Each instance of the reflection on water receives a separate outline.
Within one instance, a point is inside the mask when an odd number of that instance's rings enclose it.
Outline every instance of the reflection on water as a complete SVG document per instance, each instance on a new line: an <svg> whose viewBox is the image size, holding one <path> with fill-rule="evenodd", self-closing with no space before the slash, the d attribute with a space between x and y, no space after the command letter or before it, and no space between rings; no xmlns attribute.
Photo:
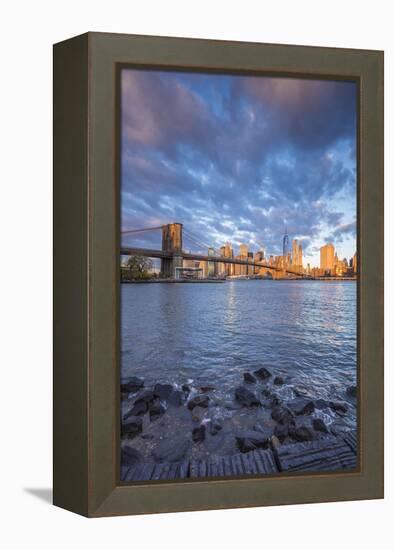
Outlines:
<svg viewBox="0 0 393 550"><path fill-rule="evenodd" d="M219 284L142 284L121 286L121 373L123 378L134 375L144 378L147 387L159 381L182 384L192 380L195 386L213 384L223 400L233 395L233 388L241 383L243 371L265 365L275 374L283 376L290 384L305 387L315 397L345 399L345 389L350 384L356 383L356 282L282 281L238 281ZM343 421L350 427L356 426L354 406ZM287 385L280 391L288 391Z"/></svg>

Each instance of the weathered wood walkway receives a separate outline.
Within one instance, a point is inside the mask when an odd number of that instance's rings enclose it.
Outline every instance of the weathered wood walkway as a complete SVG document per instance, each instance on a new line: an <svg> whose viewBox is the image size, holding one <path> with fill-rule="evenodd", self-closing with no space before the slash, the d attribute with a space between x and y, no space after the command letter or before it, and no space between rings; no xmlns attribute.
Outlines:
<svg viewBox="0 0 393 550"><path fill-rule="evenodd" d="M313 472L328 471L357 468L357 445L356 432L349 432L341 437L328 436L323 439L307 442L282 445L275 450L263 450L259 449L245 453L239 453L231 456L219 457L205 461L187 460L183 462L171 463L152 463L146 462L132 466L122 466L121 477L122 481L170 480L192 478L209 478L232 477L259 475L270 475L280 472Z"/></svg>

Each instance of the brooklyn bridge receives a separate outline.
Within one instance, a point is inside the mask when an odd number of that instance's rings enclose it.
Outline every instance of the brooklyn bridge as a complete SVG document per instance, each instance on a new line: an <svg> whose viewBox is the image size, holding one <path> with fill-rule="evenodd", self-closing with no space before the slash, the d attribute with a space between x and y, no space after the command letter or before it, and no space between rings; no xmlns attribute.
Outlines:
<svg viewBox="0 0 393 550"><path fill-rule="evenodd" d="M142 256L159 259L161 260L161 272L163 276L176 279L181 278L184 260L190 260L213 263L239 265L247 267L254 267L260 270L263 268L270 272L273 278L281 278L287 275L305 278L311 278L310 275L303 273L288 266L285 267L274 265L264 260L258 261L253 258L247 257L240 257L226 256L219 253L216 249L202 242L190 232L184 229L183 224L179 223L171 223L160 226L138 229L125 230L121 232L122 239L127 236L141 236L141 234L161 231L162 235L161 239L162 245L160 249L149 248L130 246L126 246L121 242L120 251L121 256ZM198 252L187 251L183 249L184 238L197 247Z"/></svg>

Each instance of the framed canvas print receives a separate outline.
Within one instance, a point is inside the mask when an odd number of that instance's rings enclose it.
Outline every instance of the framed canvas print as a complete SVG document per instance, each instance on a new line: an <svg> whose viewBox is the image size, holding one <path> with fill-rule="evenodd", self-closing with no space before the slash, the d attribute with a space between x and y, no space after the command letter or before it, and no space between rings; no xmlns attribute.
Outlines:
<svg viewBox="0 0 393 550"><path fill-rule="evenodd" d="M373 498L383 497L383 52L92 33L62 42L54 46L54 502L59 506L90 517Z"/></svg>

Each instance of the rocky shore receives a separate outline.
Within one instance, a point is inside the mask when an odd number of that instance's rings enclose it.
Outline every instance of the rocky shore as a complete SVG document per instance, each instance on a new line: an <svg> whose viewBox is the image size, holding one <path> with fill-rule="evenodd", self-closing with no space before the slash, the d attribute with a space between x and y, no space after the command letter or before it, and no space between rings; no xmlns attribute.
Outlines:
<svg viewBox="0 0 393 550"><path fill-rule="evenodd" d="M246 370L239 374L239 382L228 395L223 396L215 385L200 385L190 382L182 384L160 383L147 387L143 378L132 377L122 381L121 386L121 463L123 480L169 479L179 477L193 477L271 474L278 471L313 471L352 468L356 466L356 439L353 432L341 422L352 408L356 410L356 385L348 385L345 392L345 400L327 399L314 396L305 388L293 384L271 369L263 366L255 370Z"/></svg>

